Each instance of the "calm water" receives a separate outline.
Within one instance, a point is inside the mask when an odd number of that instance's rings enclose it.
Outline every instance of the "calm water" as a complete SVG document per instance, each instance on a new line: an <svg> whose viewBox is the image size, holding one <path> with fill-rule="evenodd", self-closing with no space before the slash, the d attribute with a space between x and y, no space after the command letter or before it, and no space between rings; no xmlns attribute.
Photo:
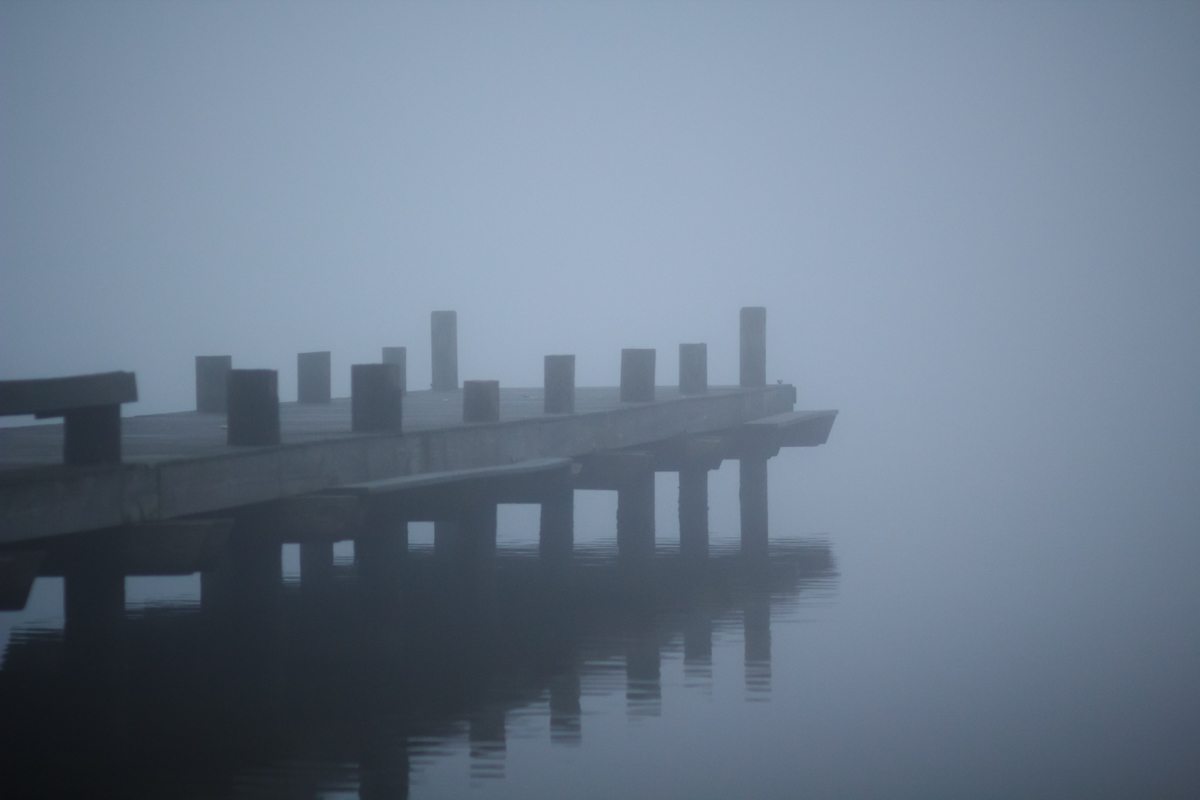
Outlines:
<svg viewBox="0 0 1200 800"><path fill-rule="evenodd" d="M1002 504L955 516L936 502L904 503L867 492L847 505L844 476L819 477L821 457L786 453L772 464L772 551L768 563L742 560L736 546L736 469L728 466L711 477L713 550L706 564L686 564L678 556L672 478L664 475L658 487L659 552L652 561L626 565L615 556L615 499L601 493L578 493L576 562L556 569L536 559L537 512L522 506L502 509L500 555L488 564L450 566L431 557L429 526L412 526L413 551L400 582L381 585L357 578L350 546L339 546L334 579L322 587L303 584L294 547L284 548L284 587L231 616L200 609L198 577L127 579L127 618L120 647L79 656L62 642L61 580L39 578L26 611L2 617L8 639L0 680L4 736L0 796L325 797L1191 797L1200 783L1200 612L1194 536L1167 525L1130 528L1124 518L1070 526L1049 510L1038 524L1015 525Z"/></svg>

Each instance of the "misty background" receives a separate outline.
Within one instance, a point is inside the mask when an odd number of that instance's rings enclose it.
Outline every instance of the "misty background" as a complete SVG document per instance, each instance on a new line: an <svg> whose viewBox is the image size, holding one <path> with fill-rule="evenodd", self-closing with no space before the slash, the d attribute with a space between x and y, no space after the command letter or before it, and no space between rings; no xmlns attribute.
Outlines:
<svg viewBox="0 0 1200 800"><path fill-rule="evenodd" d="M877 609L889 595L859 591L903 572L926 619L912 630L871 631L923 645L958 618L1016 629L1044 648L1072 647L1116 666L1076 699L1085 706L1129 668L1160 687L1149 719L1180 725L1200 707L1194 684L1200 641L1174 624L1200 613L1193 569L1200 554L1200 94L1200 5L1193 3L359 3L3 2L0 6L0 376L35 377L120 369L136 370L141 400L127 414L192 408L194 355L232 353L236 366L279 368L282 400L294 399L296 352L332 349L335 394L347 394L350 363L378 360L380 345L408 345L410 388L428 385L429 311L458 309L461 377L540 386L543 354L575 352L580 385L616 384L620 347L657 347L659 384L675 383L678 342L707 341L711 383L737 382L737 308L768 306L768 377L799 385L799 407L841 409L828 446L782 456L772 474L771 518L835 536L846 597ZM726 468L713 479L714 528L736 524L719 482L736 480ZM998 603L974 601L981 577L1009 590ZM1001 669L983 645L961 674ZM864 659L881 640L862 637Z"/></svg>

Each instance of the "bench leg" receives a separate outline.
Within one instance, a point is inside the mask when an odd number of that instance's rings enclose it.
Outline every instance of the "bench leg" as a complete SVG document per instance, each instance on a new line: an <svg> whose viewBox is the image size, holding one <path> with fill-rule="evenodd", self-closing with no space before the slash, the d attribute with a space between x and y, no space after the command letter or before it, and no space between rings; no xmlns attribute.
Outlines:
<svg viewBox="0 0 1200 800"><path fill-rule="evenodd" d="M121 420L119 403L75 409L64 413L64 462L69 465L115 464L121 462Z"/></svg>

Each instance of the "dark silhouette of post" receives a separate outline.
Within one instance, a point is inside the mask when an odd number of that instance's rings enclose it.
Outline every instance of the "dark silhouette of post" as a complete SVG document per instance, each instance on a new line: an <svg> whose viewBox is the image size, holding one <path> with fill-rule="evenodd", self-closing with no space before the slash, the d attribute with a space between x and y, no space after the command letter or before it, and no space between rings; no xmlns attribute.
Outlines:
<svg viewBox="0 0 1200 800"><path fill-rule="evenodd" d="M331 581L333 576L333 556L334 548L332 540L312 540L300 542L300 577L302 589L307 588L317 588L328 585Z"/></svg>
<svg viewBox="0 0 1200 800"><path fill-rule="evenodd" d="M499 380L468 380L463 382L463 421L468 423L489 422L499 422L500 403Z"/></svg>
<svg viewBox="0 0 1200 800"><path fill-rule="evenodd" d="M402 425L402 397L397 364L352 364L351 381L351 404L352 430L356 432L400 432Z"/></svg>
<svg viewBox="0 0 1200 800"><path fill-rule="evenodd" d="M404 394L407 390L407 351L405 346L384 346L382 349L382 355L381 359L382 363L388 363L397 365L399 371L400 391Z"/></svg>
<svg viewBox="0 0 1200 800"><path fill-rule="evenodd" d="M708 494L708 468L700 463L684 465L679 471L679 500L680 552L686 557L702 558L707 556L709 551Z"/></svg>
<svg viewBox="0 0 1200 800"><path fill-rule="evenodd" d="M227 441L229 445L250 446L272 445L280 443L280 424L277 371L264 369L232 369L227 374Z"/></svg>
<svg viewBox="0 0 1200 800"><path fill-rule="evenodd" d="M622 350L620 381L620 401L625 402L653 402L655 394L655 369L656 351L651 348L626 348Z"/></svg>
<svg viewBox="0 0 1200 800"><path fill-rule="evenodd" d="M685 343L679 345L679 390L681 394L702 394L708 391L707 365L707 348L705 343Z"/></svg>
<svg viewBox="0 0 1200 800"><path fill-rule="evenodd" d="M549 687L549 704L551 740L556 743L576 745L581 742L581 682L578 670L573 667L550 678Z"/></svg>
<svg viewBox="0 0 1200 800"><path fill-rule="evenodd" d="M121 408L117 403L69 410L63 413L64 423L64 446L63 451L64 463L72 465L114 464L121 463Z"/></svg>
<svg viewBox="0 0 1200 800"><path fill-rule="evenodd" d="M575 355L546 355L544 359L544 413L573 413L575 409Z"/></svg>
<svg viewBox="0 0 1200 800"><path fill-rule="evenodd" d="M539 552L543 557L554 558L563 558L571 555L573 548L574 502L574 491L569 482L548 493L541 503L539 525Z"/></svg>
<svg viewBox="0 0 1200 800"><path fill-rule="evenodd" d="M232 367L232 357L227 355L217 356L195 356L195 369L196 411L206 413L225 413L227 409L227 376Z"/></svg>
<svg viewBox="0 0 1200 800"><path fill-rule="evenodd" d="M431 312L431 347L432 389L438 391L458 389L457 328L457 316L455 311L444 310Z"/></svg>
<svg viewBox="0 0 1200 800"><path fill-rule="evenodd" d="M331 399L331 353L326 351L299 353L297 357L297 398L299 403L314 404L330 403Z"/></svg>
<svg viewBox="0 0 1200 800"><path fill-rule="evenodd" d="M760 387L766 385L766 309L762 307L743 307L740 312L740 385L744 387Z"/></svg>
<svg viewBox="0 0 1200 800"><path fill-rule="evenodd" d="M768 537L768 487L767 482L768 458L764 455L748 455L739 458L739 488L742 552L753 555L765 555L767 551Z"/></svg>
<svg viewBox="0 0 1200 800"><path fill-rule="evenodd" d="M655 543L655 477L652 469L628 475L618 490L617 527L618 555L637 558L653 555Z"/></svg>
<svg viewBox="0 0 1200 800"><path fill-rule="evenodd" d="M85 657L91 652L107 648L119 634L124 619L125 577L120 561L121 551L119 537L111 535L98 534L79 543L72 553L64 571L63 596L64 634L69 651L73 654Z"/></svg>

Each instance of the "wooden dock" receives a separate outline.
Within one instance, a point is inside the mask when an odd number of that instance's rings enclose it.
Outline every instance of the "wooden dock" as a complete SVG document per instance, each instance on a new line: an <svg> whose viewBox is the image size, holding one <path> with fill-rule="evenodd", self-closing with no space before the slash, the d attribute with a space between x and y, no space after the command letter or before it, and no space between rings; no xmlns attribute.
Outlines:
<svg viewBox="0 0 1200 800"><path fill-rule="evenodd" d="M573 356L546 356L546 380L542 387L503 388L495 381L458 381L454 312L434 312L431 320L434 390L408 392L404 348L386 347L379 363L352 366L352 398L330 398L330 353L299 354L297 402L279 403L276 371L233 369L231 356L197 357L197 411L121 418L119 404L137 398L134 377L128 372L40 381L0 381L0 412L64 417L64 423L0 429L0 547L11 551L46 550L56 571L94 573L102 562L112 575L151 571L159 560L165 574L189 569L183 551L194 544L197 570L216 549L204 534L228 543L233 562L261 560L268 575L278 570L278 543L298 540L310 548L309 564L320 565L334 540L353 539L361 559L384 562L406 549L408 521L435 520L446 552L494 549L496 505L512 501L542 505L542 544L546 555L571 552L574 489L609 489L618 492L618 545L629 554L653 550L654 472L680 473L681 550L702 554L707 551L707 473L729 458L740 461L743 547L766 548L767 462L781 447L823 445L835 420L836 411L795 411L795 387L765 382L765 310L742 310L740 386L708 386L705 344L681 344L679 381L657 386L654 349L624 349L618 387L575 387Z"/></svg>

